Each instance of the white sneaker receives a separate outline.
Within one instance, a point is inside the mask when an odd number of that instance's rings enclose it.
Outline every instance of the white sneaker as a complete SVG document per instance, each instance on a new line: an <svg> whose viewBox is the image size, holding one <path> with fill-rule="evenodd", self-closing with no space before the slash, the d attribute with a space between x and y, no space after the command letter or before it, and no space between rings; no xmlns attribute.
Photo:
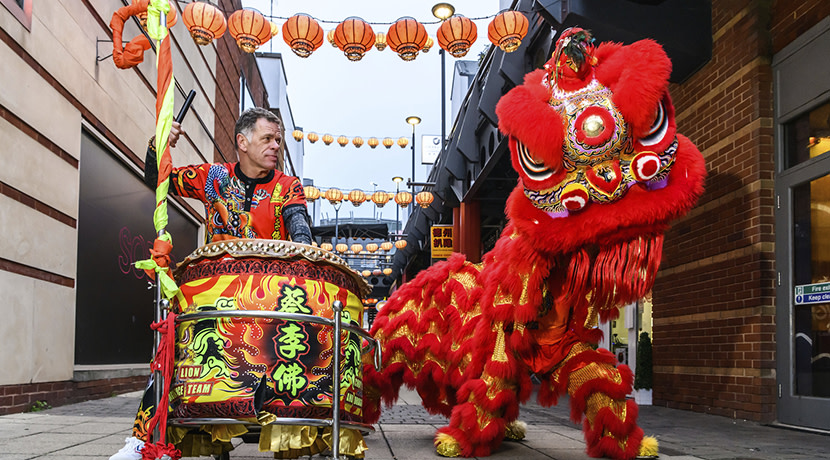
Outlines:
<svg viewBox="0 0 830 460"><path fill-rule="evenodd" d="M133 437L129 437L125 439L126 445L115 454L108 459L110 460L141 460L142 456L141 451L145 443L137 438Z"/></svg>

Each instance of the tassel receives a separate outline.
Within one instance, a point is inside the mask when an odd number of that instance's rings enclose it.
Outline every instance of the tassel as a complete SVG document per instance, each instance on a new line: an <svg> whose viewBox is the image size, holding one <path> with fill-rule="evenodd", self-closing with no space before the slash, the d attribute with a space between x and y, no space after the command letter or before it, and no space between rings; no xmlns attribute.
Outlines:
<svg viewBox="0 0 830 460"><path fill-rule="evenodd" d="M141 460L180 460L183 454L172 444L165 444L160 442L155 444L146 443L141 451L142 456Z"/></svg>

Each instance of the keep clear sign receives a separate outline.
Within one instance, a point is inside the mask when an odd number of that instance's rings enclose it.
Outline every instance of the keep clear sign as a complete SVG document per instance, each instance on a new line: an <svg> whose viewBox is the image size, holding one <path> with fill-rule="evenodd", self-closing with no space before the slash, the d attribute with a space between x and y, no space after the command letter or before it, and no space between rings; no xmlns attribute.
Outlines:
<svg viewBox="0 0 830 460"><path fill-rule="evenodd" d="M800 285L795 286L795 304L800 305L824 303L830 303L830 282Z"/></svg>

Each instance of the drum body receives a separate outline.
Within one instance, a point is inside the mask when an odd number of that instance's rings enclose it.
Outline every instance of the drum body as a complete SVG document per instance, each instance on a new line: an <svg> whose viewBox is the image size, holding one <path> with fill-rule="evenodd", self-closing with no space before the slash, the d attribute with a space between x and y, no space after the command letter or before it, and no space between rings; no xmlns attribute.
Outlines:
<svg viewBox="0 0 830 460"><path fill-rule="evenodd" d="M330 418L332 400L342 400L341 415L343 420L362 421L362 389L361 340L356 334L345 331L341 334L341 398L332 396L332 361L333 356L332 327L305 322L277 319L223 317L181 322L177 327L175 372L170 395L173 418L234 418L253 422L264 411L279 417L306 418ZM241 310L307 314L325 318L333 318L332 303L338 299L344 306L343 323L362 323L362 298L370 287L334 254L307 245L271 240L235 240L213 243L199 248L176 269L176 276L181 292L174 301L173 310L179 314L215 311L231 312Z"/></svg>

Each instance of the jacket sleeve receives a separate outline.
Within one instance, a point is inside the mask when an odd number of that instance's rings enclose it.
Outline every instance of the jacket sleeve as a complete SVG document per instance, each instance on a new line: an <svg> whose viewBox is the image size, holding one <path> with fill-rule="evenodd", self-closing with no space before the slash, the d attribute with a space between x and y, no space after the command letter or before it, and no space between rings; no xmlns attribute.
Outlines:
<svg viewBox="0 0 830 460"><path fill-rule="evenodd" d="M283 215L283 220L289 235L292 241L304 244L311 244L312 240L312 236L309 224L309 218L305 204L294 204L285 207L282 211Z"/></svg>

